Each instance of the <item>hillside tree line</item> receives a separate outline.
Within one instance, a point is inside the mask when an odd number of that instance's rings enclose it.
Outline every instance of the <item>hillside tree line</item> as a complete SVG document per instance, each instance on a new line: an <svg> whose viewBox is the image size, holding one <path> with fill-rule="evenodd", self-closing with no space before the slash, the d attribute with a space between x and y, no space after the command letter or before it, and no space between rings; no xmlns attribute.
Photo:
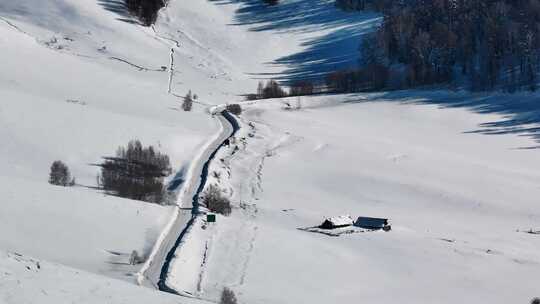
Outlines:
<svg viewBox="0 0 540 304"><path fill-rule="evenodd" d="M510 92L522 89L536 90L540 65L540 0L414 0L402 1L380 0L336 0L336 6L349 10L359 10L372 9L383 13L382 23L375 33L365 36L361 44L361 68L350 71L340 71L327 76L327 84L338 91L354 91L386 88L400 88L459 82L466 84L473 90L488 90L503 88Z"/></svg>
<svg viewBox="0 0 540 304"><path fill-rule="evenodd" d="M126 6L129 12L133 15L137 17L144 25L149 26L156 22L159 10L165 6L168 0L125 0Z"/></svg>

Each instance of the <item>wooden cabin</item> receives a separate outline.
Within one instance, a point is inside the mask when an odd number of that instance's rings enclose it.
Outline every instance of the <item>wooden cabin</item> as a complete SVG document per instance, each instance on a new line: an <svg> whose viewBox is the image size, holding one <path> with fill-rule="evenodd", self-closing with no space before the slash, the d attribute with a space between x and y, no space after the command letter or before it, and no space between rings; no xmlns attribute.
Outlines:
<svg viewBox="0 0 540 304"><path fill-rule="evenodd" d="M341 216L326 218L323 223L319 226L319 228L324 229L333 229L346 227L354 225L353 224L353 220L351 216L345 215L346 216Z"/></svg>

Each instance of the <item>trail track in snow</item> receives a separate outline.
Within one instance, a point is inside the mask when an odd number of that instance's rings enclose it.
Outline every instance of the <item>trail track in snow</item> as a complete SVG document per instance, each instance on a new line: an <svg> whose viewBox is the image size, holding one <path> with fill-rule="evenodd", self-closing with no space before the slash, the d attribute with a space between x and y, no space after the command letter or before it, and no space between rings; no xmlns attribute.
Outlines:
<svg viewBox="0 0 540 304"><path fill-rule="evenodd" d="M171 48L170 53L170 59L169 70L168 89L168 93L171 94L172 92L172 86L174 75L174 48Z"/></svg>
<svg viewBox="0 0 540 304"><path fill-rule="evenodd" d="M29 36L33 38L30 34L20 28L5 18L0 16L0 20L4 21L5 23L16 30L21 33Z"/></svg>
<svg viewBox="0 0 540 304"><path fill-rule="evenodd" d="M144 67L133 63L127 60L121 58L115 57L109 57L110 60L113 60L125 63L133 67L137 68L141 71L147 71L162 72L165 70L161 69L153 69Z"/></svg>

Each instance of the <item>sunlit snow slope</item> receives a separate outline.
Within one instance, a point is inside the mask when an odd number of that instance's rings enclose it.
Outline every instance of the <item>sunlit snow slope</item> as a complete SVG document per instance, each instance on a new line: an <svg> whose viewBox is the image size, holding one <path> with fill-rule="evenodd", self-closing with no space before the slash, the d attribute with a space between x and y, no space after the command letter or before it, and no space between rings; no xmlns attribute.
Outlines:
<svg viewBox="0 0 540 304"><path fill-rule="evenodd" d="M206 114L206 105L227 103L244 99L240 95L254 91L259 78L294 78L296 73L306 72L310 63L320 61L322 54L287 59L291 55L311 52L311 42L319 43L331 39L347 44L351 51L346 60L340 58L326 64L325 69L355 61L358 35L378 20L374 14L351 15L335 11L332 1L289 1L296 9L285 6L265 12L259 2L243 1L170 1L169 6L161 11L156 27L144 28L126 13L120 0L20 0L16 1L0 1L0 135L0 198L0 250L40 259L62 264L98 274L134 281L132 275L139 270L124 263L133 249L146 255L171 217L173 208L105 196L94 189L98 168L93 165L132 139L139 139L146 145L153 145L170 156L175 170L186 166L197 154L206 141L219 131L218 123ZM69 189L52 186L47 183L49 167L54 160L65 161L77 179L77 186ZM191 113L181 112L179 95L184 95L190 90L199 96L198 102ZM361 25L357 34L344 39L332 36L335 31ZM308 18L304 24L287 12L300 12L302 8ZM72 276L68 271L56 287L61 291ZM36 301L50 293L50 289L44 292L32 293ZM24 302L26 298L9 296L7 302ZM277 20L289 22L278 27L271 26ZM291 70L304 65L304 71ZM39 285L48 279L38 279Z"/></svg>
<svg viewBox="0 0 540 304"><path fill-rule="evenodd" d="M286 111L280 99L245 104L237 140L218 154L210 170L218 173L208 181L219 184L231 197L235 208L229 218L219 216L215 226L196 225L176 254L170 286L204 299L217 300L224 285L233 289L242 303L328 303L357 301L419 303L523 303L540 294L538 283L540 240L537 235L525 233L528 229L540 230L538 155L538 94L488 96L443 92L401 92L393 94L321 96L288 100L289 104L301 104L301 111ZM92 165L135 137L168 153L176 170L188 165L219 130L219 124L206 113L206 106L244 100L242 94L254 92L259 80L272 78L287 81L320 77L329 71L356 65L358 58L358 40L381 20L376 14L339 12L330 0L282 0L278 6L266 7L258 0L171 0L154 27L143 28L122 9L122 0L0 0L0 277L0 303L101 303L105 301L137 303L172 303L176 298L115 280L119 278L132 282L139 267L125 265L126 256L133 250L147 254L172 215L173 208L105 196L93 188L98 169ZM332 237L296 229L320 224L324 217L345 214L390 217L394 230ZM47 185L49 165L58 158L69 165L79 185L68 189ZM180 98L190 90L199 97L192 113L180 111Z"/></svg>

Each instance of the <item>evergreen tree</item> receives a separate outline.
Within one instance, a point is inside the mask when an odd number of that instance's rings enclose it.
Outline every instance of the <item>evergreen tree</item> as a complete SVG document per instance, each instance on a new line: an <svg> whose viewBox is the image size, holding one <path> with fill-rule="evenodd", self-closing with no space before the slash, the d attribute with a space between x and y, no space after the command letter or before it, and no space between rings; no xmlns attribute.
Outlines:
<svg viewBox="0 0 540 304"><path fill-rule="evenodd" d="M129 11L135 16L139 18L144 25L149 26L155 23L158 15L159 10L165 6L167 0L125 0L126 6Z"/></svg>
<svg viewBox="0 0 540 304"><path fill-rule="evenodd" d="M237 300L235 295L233 291L230 289L226 287L225 287L222 292L221 298L219 304L237 304Z"/></svg>
<svg viewBox="0 0 540 304"><path fill-rule="evenodd" d="M169 157L158 152L151 146L144 148L139 140L129 141L127 148L119 147L115 157L104 157L104 162L97 165L102 168L98 184L108 193L122 197L150 202L159 203L163 202L164 196L164 191L163 178L171 174L172 170L170 164Z"/></svg>
<svg viewBox="0 0 540 304"><path fill-rule="evenodd" d="M334 85L342 89L356 89L364 86L352 84L357 81L365 81L363 70L378 69L381 64L386 66L392 75L400 74L405 76L407 84L411 86L453 82L455 77L462 77L469 80L473 90L490 90L505 85L508 91L523 89L536 90L540 65L540 0L519 1L507 0L479 1L453 0L418 0L402 1L380 0L336 0L336 6L351 10L375 9L383 12L383 20L379 29L372 35L366 35L362 42L360 60L362 68L354 73L335 74L331 77ZM338 86L336 79L348 76Z"/></svg>
<svg viewBox="0 0 540 304"><path fill-rule="evenodd" d="M49 181L50 184L62 186L71 186L75 185L75 179L71 177L70 171L66 164L58 160L59 161L54 161L50 168Z"/></svg>

